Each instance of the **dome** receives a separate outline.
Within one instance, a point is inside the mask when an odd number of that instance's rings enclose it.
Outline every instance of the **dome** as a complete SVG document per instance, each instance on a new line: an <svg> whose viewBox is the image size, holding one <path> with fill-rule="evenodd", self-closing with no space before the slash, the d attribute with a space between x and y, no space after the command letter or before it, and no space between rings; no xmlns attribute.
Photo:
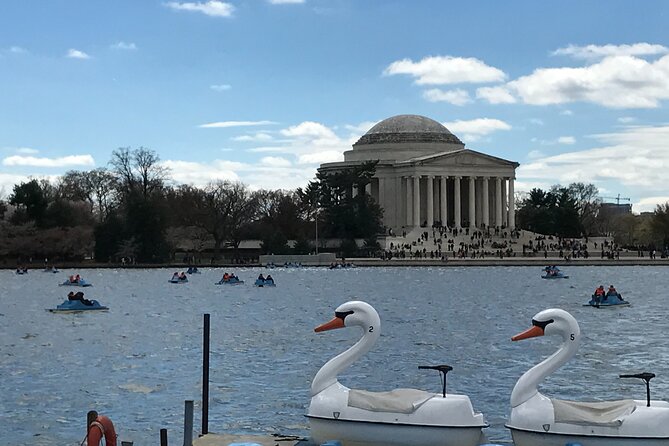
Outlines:
<svg viewBox="0 0 669 446"><path fill-rule="evenodd" d="M432 143L436 142L462 144L464 144L444 126L435 120L419 115L398 115L386 119L378 123L374 126L353 145L381 144L388 143Z"/></svg>

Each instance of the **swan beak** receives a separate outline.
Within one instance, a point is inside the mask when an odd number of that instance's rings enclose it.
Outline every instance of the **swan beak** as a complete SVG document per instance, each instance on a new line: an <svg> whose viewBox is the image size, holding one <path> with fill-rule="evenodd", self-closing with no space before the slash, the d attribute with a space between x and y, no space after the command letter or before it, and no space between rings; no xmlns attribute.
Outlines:
<svg viewBox="0 0 669 446"><path fill-rule="evenodd" d="M532 326L532 327L516 335L511 338L512 341L517 341L530 338L542 336L544 335L544 329L538 326Z"/></svg>
<svg viewBox="0 0 669 446"><path fill-rule="evenodd" d="M330 321L326 323L320 325L313 330L316 332L321 332L336 329L343 328L345 327L343 318L335 317Z"/></svg>

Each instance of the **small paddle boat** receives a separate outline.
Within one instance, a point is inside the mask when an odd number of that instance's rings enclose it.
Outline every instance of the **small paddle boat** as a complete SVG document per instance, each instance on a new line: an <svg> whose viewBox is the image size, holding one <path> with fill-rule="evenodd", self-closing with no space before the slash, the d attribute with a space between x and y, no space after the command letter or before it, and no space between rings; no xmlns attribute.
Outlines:
<svg viewBox="0 0 669 446"><path fill-rule="evenodd" d="M81 278L72 280L71 278L63 282L63 283L59 284L59 286L72 286L85 287L89 287L93 285L85 280L85 279Z"/></svg>
<svg viewBox="0 0 669 446"><path fill-rule="evenodd" d="M231 278L226 279L228 280L222 279L218 282L216 282L216 285L239 285L244 284L244 281L239 279L236 275Z"/></svg>
<svg viewBox="0 0 669 446"><path fill-rule="evenodd" d="M28 269L17 269L16 272L17 275L21 275L28 274Z"/></svg>
<svg viewBox="0 0 669 446"><path fill-rule="evenodd" d="M57 268L53 267L54 268L49 267L42 270L42 272L49 273L58 273L60 272Z"/></svg>
<svg viewBox="0 0 669 446"><path fill-rule="evenodd" d="M97 300L90 300L91 305L87 305L80 300L66 300L61 304L60 304L54 309L47 309L47 311L57 313L71 313L89 311L105 311L109 310L109 308L100 304Z"/></svg>
<svg viewBox="0 0 669 446"><path fill-rule="evenodd" d="M339 383L337 377L354 362L369 351L380 336L380 318L373 306L361 301L350 301L336 308L334 319L315 328L316 332L348 327L362 327L362 338L354 345L325 364L314 377L311 387L311 400L307 415L310 424L312 440L319 445L330 439L338 439L345 445L444 446L475 446L480 444L482 429L488 426L482 414L474 412L468 396L446 393L446 373L453 368L446 365L418 367L438 370L443 376L442 393L433 393L415 389L398 389L388 392L373 392L350 389Z"/></svg>
<svg viewBox="0 0 669 446"><path fill-rule="evenodd" d="M629 306L630 302L623 299L622 295L618 293L614 293L616 294L611 294L600 297L593 294L589 302L582 305L585 306L599 307L622 306Z"/></svg>
<svg viewBox="0 0 669 446"><path fill-rule="evenodd" d="M188 274L201 274L201 273L197 267L189 267L187 271L185 272Z"/></svg>
<svg viewBox="0 0 669 446"><path fill-rule="evenodd" d="M547 274L540 276L544 279L566 279L570 277L568 275L564 275L556 265L551 265L553 266L547 266L542 270Z"/></svg>
<svg viewBox="0 0 669 446"><path fill-rule="evenodd" d="M178 277L180 278L172 278L167 281L170 283L177 284L188 283L188 277L182 278Z"/></svg>
<svg viewBox="0 0 669 446"><path fill-rule="evenodd" d="M579 325L572 315L562 309L547 309L536 314L532 320L532 327L511 338L515 341L546 335L555 335L561 338L562 343L557 352L523 374L517 382L511 394L511 414L506 426L511 430L514 446L561 446L572 444L591 446L652 446L669 445L669 403L650 399L649 380L656 375L648 373L629 375L620 375L621 378L640 378L647 382L647 398L643 400L625 400L601 402L587 402L567 401L550 398L539 393L538 386L547 377L571 359L577 352L581 337ZM592 377L601 381L602 376Z"/></svg>
<svg viewBox="0 0 669 446"><path fill-rule="evenodd" d="M257 287L275 287L276 285L273 279L261 279L259 278L255 280L254 285Z"/></svg>

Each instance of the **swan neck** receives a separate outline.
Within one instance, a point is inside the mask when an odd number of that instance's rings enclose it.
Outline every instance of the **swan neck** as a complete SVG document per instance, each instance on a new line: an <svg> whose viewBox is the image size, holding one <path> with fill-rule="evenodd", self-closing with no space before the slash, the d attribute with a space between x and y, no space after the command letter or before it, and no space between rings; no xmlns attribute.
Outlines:
<svg viewBox="0 0 669 446"><path fill-rule="evenodd" d="M512 392L511 399L511 404L512 408L524 403L538 393L538 385L547 377L573 357L578 349L580 336L576 335L574 341L566 337L563 343L557 351L540 363L536 365L522 375L516 384Z"/></svg>
<svg viewBox="0 0 669 446"><path fill-rule="evenodd" d="M337 383L337 376L372 348L379 336L380 331L377 323L376 329L371 332L365 330L361 339L348 349L340 354L329 360L317 373L312 383L311 390L311 396L313 397L333 384Z"/></svg>

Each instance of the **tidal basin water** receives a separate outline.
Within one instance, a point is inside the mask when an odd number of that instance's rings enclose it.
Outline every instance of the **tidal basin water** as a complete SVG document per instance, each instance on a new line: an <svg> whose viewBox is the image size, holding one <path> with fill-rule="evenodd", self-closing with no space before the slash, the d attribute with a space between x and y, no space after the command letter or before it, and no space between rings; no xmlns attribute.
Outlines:
<svg viewBox="0 0 669 446"><path fill-rule="evenodd" d="M113 418L120 438L138 445L159 444L159 430L167 427L170 444L182 444L184 400L195 400L195 433L200 431L203 313L211 313L210 433L278 433L308 436L307 411L311 378L328 359L352 345L362 334L355 328L314 334L313 327L332 318L335 307L346 301L359 298L373 305L382 317L382 334L374 349L339 377L349 387L378 391L401 387L412 387L439 392L441 388L437 372L418 370L420 364L450 364L454 369L448 376L448 392L468 394L476 410L483 412L490 426L485 432L491 441L510 442L510 435L504 425L510 410L508 397L521 373L557 349L557 338L540 338L511 343L510 337L530 326L532 316L544 308L559 307L572 313L579 321L583 335L580 350L573 360L548 378L540 391L564 399L596 400L646 397L642 380L620 380L617 374L649 371L659 375L651 383L652 398L669 400L668 283L667 267L565 267L561 268L571 278L564 280L542 280L539 267L486 267L358 268L347 270L316 268L270 270L278 287L257 289L252 283L259 273L269 272L260 268L226 268L247 282L240 286L215 286L225 270L202 268L202 274L190 275L190 283L174 285L167 282L174 270L90 269L49 274L34 270L22 276L8 270L0 273L0 445L79 445L85 434L85 413L92 408ZM69 290L81 291L111 308L107 313L55 314L44 311L62 302ZM598 309L582 306L598 284L613 285L632 303L631 307ZM78 273L95 285L84 289L57 286L70 274Z"/></svg>

